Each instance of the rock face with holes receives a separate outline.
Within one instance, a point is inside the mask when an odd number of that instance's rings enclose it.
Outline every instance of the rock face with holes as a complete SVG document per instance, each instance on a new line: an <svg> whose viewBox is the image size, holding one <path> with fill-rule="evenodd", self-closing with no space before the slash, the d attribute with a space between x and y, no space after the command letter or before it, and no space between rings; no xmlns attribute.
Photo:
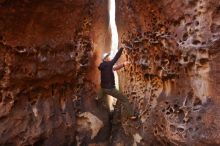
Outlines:
<svg viewBox="0 0 220 146"><path fill-rule="evenodd" d="M220 39L220 21L220 2L217 0L159 0L155 1L151 0L121 0L117 2L117 24L121 39L120 45L126 49L124 56L124 60L128 60L132 63L123 71L119 72L121 88L127 96L132 104L134 112L139 113L140 119L134 122L122 123L121 127L117 123L114 133L113 141L114 145L121 143L129 145L216 145L220 145L220 109L219 94L220 96L219 71ZM125 136L130 134L130 138Z"/></svg>
<svg viewBox="0 0 220 146"><path fill-rule="evenodd" d="M125 145L141 145L145 146L152 145L220 145L220 104L219 99L220 92L219 88L220 46L220 0L117 0L117 22L120 39L120 45L124 47L123 59L131 62L130 66L119 72L121 89L131 102L135 113L139 113L140 118L135 121L121 122L121 107L118 103L110 126L108 112L94 101L99 81L99 76L97 68L102 48L110 45L105 35L108 35L108 5L106 0L55 0L51 1L35 0L0 0L0 146L27 146L32 145L36 146L43 145L47 146L88 145L107 145L109 139L112 146Z"/></svg>
<svg viewBox="0 0 220 146"><path fill-rule="evenodd" d="M72 0L52 1L20 0L16 1L4 0L0 2L0 145L9 146L16 146L32 145L37 146L42 145L51 146L72 145L94 143L104 143L108 138L108 120L107 111L98 108L94 99L96 95L97 85L99 83L96 68L99 55L99 49L104 46L105 30L108 30L108 5L106 1L100 0ZM81 124L81 129L76 127Z"/></svg>

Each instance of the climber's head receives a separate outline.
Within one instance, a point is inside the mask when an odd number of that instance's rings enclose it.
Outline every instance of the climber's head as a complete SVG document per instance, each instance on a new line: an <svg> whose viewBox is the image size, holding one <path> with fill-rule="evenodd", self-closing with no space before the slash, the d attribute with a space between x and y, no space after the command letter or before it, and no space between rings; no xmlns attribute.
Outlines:
<svg viewBox="0 0 220 146"><path fill-rule="evenodd" d="M103 56L103 61L111 61L110 54L111 53L105 53Z"/></svg>

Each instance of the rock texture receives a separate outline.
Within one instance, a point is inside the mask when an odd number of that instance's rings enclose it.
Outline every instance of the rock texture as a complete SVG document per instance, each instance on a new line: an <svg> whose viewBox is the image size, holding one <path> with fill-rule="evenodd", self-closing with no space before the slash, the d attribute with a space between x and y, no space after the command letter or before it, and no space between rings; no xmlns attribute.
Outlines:
<svg viewBox="0 0 220 146"><path fill-rule="evenodd" d="M14 1L6 0L0 1L0 145L5 146L23 146L31 145L38 146L42 145L49 146L62 146L93 143L104 143L108 138L108 115L106 111L97 106L94 100L99 82L96 68L100 52L100 48L104 46L105 30L108 30L108 3L103 0L94 1L84 0L41 1L35 0L18 0ZM77 128L77 125L89 124L82 129Z"/></svg>
<svg viewBox="0 0 220 146"><path fill-rule="evenodd" d="M51 1L35 0L0 0L0 145L5 146L73 146L77 145L88 146L107 146L109 141L111 146L122 146L197 145L220 145L220 104L219 99L220 92L219 88L220 36L220 0L117 0L117 22L120 39L120 46L124 47L123 59L131 62L130 66L119 72L120 87L132 104L134 113L138 113L140 117L135 121L121 122L121 115L124 109L117 103L113 116L109 116L108 111L94 100L98 89L99 75L97 68L103 50L109 50L108 5L108 0L55 0Z"/></svg>
<svg viewBox="0 0 220 146"><path fill-rule="evenodd" d="M124 60L128 60L132 63L126 70L120 72L120 82L121 88L128 97L133 106L135 112L139 113L141 120L134 122L122 123L123 130L118 130L114 131L116 134L113 140L114 145L124 144L125 145L198 145L220 145L220 133L219 86L219 62L220 32L219 28L220 12L220 4L218 0L159 0L155 1L151 0L121 0L117 2L117 20L121 41L120 45L126 47L126 53L124 53ZM130 139L125 136L130 134Z"/></svg>

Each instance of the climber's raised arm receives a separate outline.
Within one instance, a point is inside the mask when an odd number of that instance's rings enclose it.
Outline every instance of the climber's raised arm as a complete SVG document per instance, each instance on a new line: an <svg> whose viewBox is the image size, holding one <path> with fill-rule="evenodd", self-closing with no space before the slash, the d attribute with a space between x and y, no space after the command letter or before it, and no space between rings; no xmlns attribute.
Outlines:
<svg viewBox="0 0 220 146"><path fill-rule="evenodd" d="M111 61L112 65L114 65L120 57L122 53L123 49L124 48L120 48L114 57Z"/></svg>

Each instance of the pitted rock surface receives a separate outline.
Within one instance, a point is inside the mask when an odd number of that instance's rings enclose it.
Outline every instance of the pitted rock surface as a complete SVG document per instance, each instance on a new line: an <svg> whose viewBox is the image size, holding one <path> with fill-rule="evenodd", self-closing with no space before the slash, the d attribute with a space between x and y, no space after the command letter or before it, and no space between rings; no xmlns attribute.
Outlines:
<svg viewBox="0 0 220 146"><path fill-rule="evenodd" d="M117 2L117 22L121 40L120 45L125 48L124 59L131 62L130 66L120 72L120 86L129 99L133 107L134 112L139 113L140 119L136 122L141 122L140 127L131 126L133 122L129 124L122 124L124 131L117 131L122 133L126 133L134 141L127 144L131 145L138 142L139 145L220 145L219 137L220 126L217 122L220 120L219 111L219 83L217 82L219 74L218 67L219 50L220 44L219 24L218 22L220 1L210 0L191 0L187 1L175 0L161 0L157 1L145 0L129 1L131 0L122 0ZM133 134L138 134L142 138L139 143ZM120 141L124 142L128 141L121 136Z"/></svg>
<svg viewBox="0 0 220 146"><path fill-rule="evenodd" d="M220 26L220 0L116 0L117 14L116 18L120 41L119 45L125 48L121 62L127 60L131 62L129 66L119 72L120 88L129 99L132 105L134 113L139 115L138 120L132 121L122 119L123 109L117 102L114 113L111 117L105 108L95 101L99 84L99 73L97 68L103 51L109 50L110 43L108 17L108 2L104 0L55 0L51 1L33 0L0 0L0 146L40 146L74 146L108 146L120 146L183 145L220 145L220 96L219 68Z"/></svg>

